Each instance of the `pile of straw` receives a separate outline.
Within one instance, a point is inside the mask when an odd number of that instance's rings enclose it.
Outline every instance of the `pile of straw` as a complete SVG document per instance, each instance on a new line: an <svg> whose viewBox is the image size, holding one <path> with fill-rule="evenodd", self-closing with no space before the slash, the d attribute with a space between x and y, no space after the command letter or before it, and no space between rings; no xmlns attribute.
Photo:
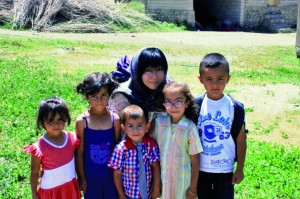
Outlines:
<svg viewBox="0 0 300 199"><path fill-rule="evenodd" d="M45 0L18 0L15 6L15 11L13 23L13 28L30 28L34 30L39 30L48 29L55 24L62 22L85 22L93 20L102 23L106 23L110 18L114 17L114 10L109 4L111 3L107 0Z"/></svg>
<svg viewBox="0 0 300 199"><path fill-rule="evenodd" d="M13 18L13 0L0 0L0 24L3 24L7 22L11 22Z"/></svg>

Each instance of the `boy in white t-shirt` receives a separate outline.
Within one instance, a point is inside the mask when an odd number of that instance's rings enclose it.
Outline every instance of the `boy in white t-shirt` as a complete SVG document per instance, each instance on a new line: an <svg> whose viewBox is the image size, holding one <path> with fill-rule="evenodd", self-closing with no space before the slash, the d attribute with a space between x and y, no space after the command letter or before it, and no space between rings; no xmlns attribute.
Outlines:
<svg viewBox="0 0 300 199"><path fill-rule="evenodd" d="M244 176L243 170L246 153L246 138L245 127L244 123L238 131L235 139L231 132L231 131L235 108L234 106L236 102L233 98L223 92L231 76L229 73L229 63L223 55L216 53L209 53L201 61L199 69L200 76L197 77L204 86L206 91L200 106L200 111L197 125L203 149L203 153L200 154L200 170L197 191L199 199L234 199L234 184L238 184L243 180ZM234 172L234 169L235 159L237 159L237 166ZM244 111L242 106L243 117L244 119Z"/></svg>

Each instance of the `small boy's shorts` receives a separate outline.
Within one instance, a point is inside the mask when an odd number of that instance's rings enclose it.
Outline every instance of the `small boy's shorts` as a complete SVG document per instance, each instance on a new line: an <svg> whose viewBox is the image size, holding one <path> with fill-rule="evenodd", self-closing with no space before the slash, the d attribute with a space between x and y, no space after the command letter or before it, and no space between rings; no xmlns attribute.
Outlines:
<svg viewBox="0 0 300 199"><path fill-rule="evenodd" d="M233 199L234 197L234 186L232 182L233 173L206 173L208 172L199 171L199 175L197 189L198 199Z"/></svg>

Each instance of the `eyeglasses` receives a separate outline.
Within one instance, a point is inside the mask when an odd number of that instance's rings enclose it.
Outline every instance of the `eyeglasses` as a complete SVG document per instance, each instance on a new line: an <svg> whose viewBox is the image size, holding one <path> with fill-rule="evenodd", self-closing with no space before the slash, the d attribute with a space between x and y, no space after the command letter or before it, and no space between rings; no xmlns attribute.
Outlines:
<svg viewBox="0 0 300 199"><path fill-rule="evenodd" d="M109 96L108 94L103 94L99 97L95 95L92 95L91 98L93 101L97 101L101 99L102 100L106 100L110 97Z"/></svg>
<svg viewBox="0 0 300 199"><path fill-rule="evenodd" d="M170 108L174 106L176 108L180 108L186 103L182 101L177 101L174 103L173 103L169 101L166 101L162 104L166 107L164 108Z"/></svg>

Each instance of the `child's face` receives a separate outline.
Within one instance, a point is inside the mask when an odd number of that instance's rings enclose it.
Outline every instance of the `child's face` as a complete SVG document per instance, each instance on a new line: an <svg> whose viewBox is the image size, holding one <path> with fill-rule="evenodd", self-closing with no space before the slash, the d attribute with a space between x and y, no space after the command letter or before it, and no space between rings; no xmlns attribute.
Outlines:
<svg viewBox="0 0 300 199"><path fill-rule="evenodd" d="M125 124L126 125L121 125L122 129L135 145L141 142L146 132L148 131L150 124L145 121L147 120L143 117L139 117L141 118L132 119L134 118L127 118Z"/></svg>
<svg viewBox="0 0 300 199"><path fill-rule="evenodd" d="M164 79L165 78L165 74L163 69L155 69L151 68L149 69L148 69L143 73L142 78L143 83L150 89L152 90L156 90L157 88L161 83Z"/></svg>
<svg viewBox="0 0 300 199"><path fill-rule="evenodd" d="M223 96L223 92L225 88L225 87L229 80L231 76L232 75L227 74L224 67L220 66L221 67L211 68L204 67L203 74L197 77L204 86L207 92L207 96L211 99L214 100L218 100L222 98Z"/></svg>
<svg viewBox="0 0 300 199"><path fill-rule="evenodd" d="M185 97L181 91L175 89L175 90L170 91L172 90L166 92L165 94L165 98L164 105L166 109L166 111L171 117L171 121L173 124L177 124L184 115L185 110L188 106L189 102L187 102Z"/></svg>
<svg viewBox="0 0 300 199"><path fill-rule="evenodd" d="M106 87L102 87L96 94L92 95L88 95L87 99L89 102L92 108L98 109L101 110L106 109L106 107L108 103L109 98L109 94L107 89Z"/></svg>
<svg viewBox="0 0 300 199"><path fill-rule="evenodd" d="M60 115L57 113L53 119L52 121L46 120L45 122L44 120L44 125L47 132L48 136L52 137L56 137L60 136L65 127L65 121L61 120Z"/></svg>

